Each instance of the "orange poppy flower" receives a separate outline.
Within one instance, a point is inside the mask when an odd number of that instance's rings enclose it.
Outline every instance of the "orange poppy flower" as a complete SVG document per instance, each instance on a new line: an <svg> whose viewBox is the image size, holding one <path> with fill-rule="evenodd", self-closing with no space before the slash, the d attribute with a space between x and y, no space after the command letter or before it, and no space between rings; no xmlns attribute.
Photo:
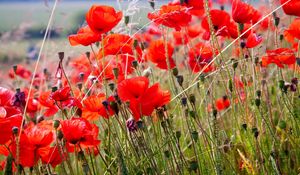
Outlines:
<svg viewBox="0 0 300 175"><path fill-rule="evenodd" d="M118 84L117 91L120 98L123 102L129 102L129 107L135 120L139 120L142 115L144 115L148 116L157 108L167 104L170 100L170 95L169 91L165 91L161 90L158 83L154 84L153 86L149 87L149 82L148 78L144 77L134 77L136 78L127 79Z"/></svg>
<svg viewBox="0 0 300 175"><path fill-rule="evenodd" d="M89 10L86 15L86 19L87 23L92 31L102 34L108 32L118 24L122 18L123 15L121 11L120 12L116 12L114 8L109 6L101 5L93 5Z"/></svg>
<svg viewBox="0 0 300 175"><path fill-rule="evenodd" d="M291 15L300 17L300 1L298 0L292 0L286 4L282 7L284 12L288 15ZM281 4L283 4L287 2L289 0L280 0Z"/></svg>
<svg viewBox="0 0 300 175"><path fill-rule="evenodd" d="M216 100L215 105L217 110L220 111L221 111L228 108L229 106L230 108L230 101L227 96L223 96L223 97Z"/></svg>
<svg viewBox="0 0 300 175"><path fill-rule="evenodd" d="M97 95L92 95L86 98L83 102L84 107L82 109L82 117L88 120L97 120L99 117L99 115L105 118L108 118L114 114L113 110L110 108L110 104L109 103L115 99L112 96L110 97L106 100L105 94L101 93Z"/></svg>
<svg viewBox="0 0 300 175"><path fill-rule="evenodd" d="M149 48L148 47L147 59L154 63L158 67L161 69L168 69L166 55L166 51L165 44L163 40L157 40L151 42ZM169 42L168 44L167 42L168 56L168 60L170 64L170 68L174 68L175 67L175 63L172 57L174 49Z"/></svg>
<svg viewBox="0 0 300 175"><path fill-rule="evenodd" d="M286 65L291 65L295 63L296 62L296 58L295 54L293 50L288 48L279 48L279 49L267 51L267 56L263 56L262 59L262 65L263 67L267 67L269 64L273 63L277 65L278 67L283 68L285 64Z"/></svg>
<svg viewBox="0 0 300 175"><path fill-rule="evenodd" d="M238 23L247 23L251 22L251 21L256 10L250 5L240 0L233 0L232 3L232 16L234 21Z"/></svg>
<svg viewBox="0 0 300 175"><path fill-rule="evenodd" d="M295 38L298 38L296 39L300 40L300 18L295 18L297 19L294 19L292 23L291 23L289 27L286 31L287 33L288 31L288 34Z"/></svg>
<svg viewBox="0 0 300 175"><path fill-rule="evenodd" d="M77 33L69 36L69 41L71 45L71 46L75 46L80 45L87 46L92 44L101 40L101 34L93 32L88 25L84 27L80 28Z"/></svg>
<svg viewBox="0 0 300 175"><path fill-rule="evenodd" d="M179 5L175 5L169 4L167 5L163 5L158 12L148 13L148 18L158 24L161 24L165 26L179 30L183 27L188 26L188 25L191 20L191 16L188 12L187 8L183 6Z"/></svg>

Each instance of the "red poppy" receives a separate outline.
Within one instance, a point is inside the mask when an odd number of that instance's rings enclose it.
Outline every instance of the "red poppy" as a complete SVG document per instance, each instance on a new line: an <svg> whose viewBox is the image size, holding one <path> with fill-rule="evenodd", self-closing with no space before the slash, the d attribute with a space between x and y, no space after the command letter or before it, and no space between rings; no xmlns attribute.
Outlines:
<svg viewBox="0 0 300 175"><path fill-rule="evenodd" d="M51 98L56 101L64 101L68 100L71 96L71 92L70 94L71 88L67 86L66 87L59 89L52 93Z"/></svg>
<svg viewBox="0 0 300 175"><path fill-rule="evenodd" d="M169 4L167 5L163 5L158 12L148 13L148 18L158 24L161 24L165 26L179 30L183 27L188 26L188 25L191 20L191 16L188 12L187 8L183 6L179 5L175 5Z"/></svg>
<svg viewBox="0 0 300 175"><path fill-rule="evenodd" d="M59 153L59 147L57 146L52 147L48 146L49 147L45 147L38 150L38 153L41 157L42 163L47 164L49 164L54 168L61 163L65 158L64 154L61 155L60 151Z"/></svg>
<svg viewBox="0 0 300 175"><path fill-rule="evenodd" d="M185 6L189 8L189 12L193 15L198 16L202 16L204 13L205 12L204 5L203 1L195 0L187 0L182 4ZM180 0L175 0L171 3L175 5L180 5ZM209 0L209 6L211 6L211 1Z"/></svg>
<svg viewBox="0 0 300 175"><path fill-rule="evenodd" d="M253 15L256 10L250 5L240 0L233 0L232 3L232 16L234 21L238 23L248 23L252 21Z"/></svg>
<svg viewBox="0 0 300 175"><path fill-rule="evenodd" d="M272 63L276 64L278 67L283 68L285 64L286 65L291 65L295 63L296 62L296 58L295 54L293 50L288 48L278 48L280 49L272 50L267 51L267 56L263 56L262 59L262 66L265 67Z"/></svg>
<svg viewBox="0 0 300 175"><path fill-rule="evenodd" d="M194 38L198 36L199 36L202 31L201 27L198 26L200 25L190 25L187 29L187 33L190 38Z"/></svg>
<svg viewBox="0 0 300 175"><path fill-rule="evenodd" d="M17 64L16 69L15 71L14 68L11 68L9 71L9 77L11 78L15 78L15 74L16 75L24 79L30 79L31 75L31 72L23 66L22 65L18 65Z"/></svg>
<svg viewBox="0 0 300 175"><path fill-rule="evenodd" d="M170 100L170 93L167 91L162 91L160 88L158 83L155 84L149 88L149 82L148 78L144 77L134 77L136 78L127 79L118 84L117 91L120 98L123 102L129 102L129 107L132 113L135 120L139 120L142 115L145 115L150 116L154 109L155 109L162 106L167 104Z"/></svg>
<svg viewBox="0 0 300 175"><path fill-rule="evenodd" d="M55 99L54 101L51 97L51 91L47 91L45 92L41 92L39 96L39 100L38 98L40 104L45 107L45 111L43 115L46 117L52 116L53 115L57 113L59 108L55 105Z"/></svg>
<svg viewBox="0 0 300 175"><path fill-rule="evenodd" d="M0 145L3 144L4 144L12 138L12 128L15 127L20 127L22 120L22 116L20 115L16 115L11 117L5 118L0 117L0 131L1 135L0 140Z"/></svg>
<svg viewBox="0 0 300 175"><path fill-rule="evenodd" d="M122 18L123 15L121 11L118 12L117 13L113 7L102 5L93 5L89 10L86 15L86 20L91 30L97 33L105 33L109 31L113 28L119 23Z"/></svg>
<svg viewBox="0 0 300 175"><path fill-rule="evenodd" d="M71 45L71 46L75 46L80 45L87 46L92 44L101 40L101 34L93 32L88 25L84 27L80 28L77 33L69 36L69 41Z"/></svg>
<svg viewBox="0 0 300 175"><path fill-rule="evenodd" d="M175 41L175 45L184 45L188 43L188 38L187 34L184 33L180 31L175 31L174 30L173 35Z"/></svg>
<svg viewBox="0 0 300 175"><path fill-rule="evenodd" d="M37 124L36 125L32 123L28 124L26 128L24 129L24 133L27 137L29 142L34 146L37 151L39 148L49 146L54 140L54 135L51 129L52 126L48 127L53 123L50 123L42 121L43 122L41 122Z"/></svg>
<svg viewBox="0 0 300 175"><path fill-rule="evenodd" d="M227 96L223 96L223 97L216 100L215 105L217 110L220 111L221 111L228 108L229 106L230 108L230 101Z"/></svg>
<svg viewBox="0 0 300 175"><path fill-rule="evenodd" d="M228 23L227 27L229 34L231 38L236 39L238 36L237 23L233 22L235 21L230 21L230 23ZM243 39L249 38L248 37L251 33L253 31L248 29L252 26L249 24L244 24L244 28L241 32L240 34L242 35L240 37ZM244 34L242 33L247 32Z"/></svg>
<svg viewBox="0 0 300 175"><path fill-rule="evenodd" d="M148 47L147 59L154 63L158 67L162 69L168 69L166 55L166 51L165 44L163 40L157 40L151 42L149 48ZM168 60L170 64L170 68L174 68L175 67L175 63L172 57L174 49L170 43L167 43L168 56Z"/></svg>
<svg viewBox="0 0 300 175"><path fill-rule="evenodd" d="M289 27L286 31L289 35L293 37L298 39L299 41L300 39L300 18L295 18L297 19L294 19L292 23L291 23Z"/></svg>
<svg viewBox="0 0 300 175"><path fill-rule="evenodd" d="M262 36L258 35L254 33L253 33L249 35L246 42L246 47L249 48L253 48L259 45L263 40Z"/></svg>
<svg viewBox="0 0 300 175"><path fill-rule="evenodd" d="M138 45L135 49L134 46L134 42L133 38L127 35L119 34L113 34L106 36L103 41L104 48L101 48L100 49L98 53L98 58L101 58L106 56L109 55L126 54L133 55L136 53L138 57L139 60L141 58L142 52L141 48Z"/></svg>
<svg viewBox="0 0 300 175"><path fill-rule="evenodd" d="M0 118L2 118L9 117L14 115L19 114L21 113L20 109L14 106L13 107L13 103L12 98L13 100L14 96L15 93L9 90L2 87L0 87Z"/></svg>
<svg viewBox="0 0 300 175"><path fill-rule="evenodd" d="M189 58L188 62L191 69L194 73L201 72L204 67L208 67L206 68L205 68L204 72L209 72L214 70L214 68L211 63L209 67L207 65L211 62L213 58L213 52L214 52L212 48L208 46L206 46L202 43L198 43L196 46L189 51Z"/></svg>
<svg viewBox="0 0 300 175"><path fill-rule="evenodd" d="M61 130L63 134L65 140L69 143L74 145L78 144L88 146L94 146L100 144L100 140L94 139L98 136L98 132L96 136L95 135L95 128L97 128L97 126L93 124L90 124L86 119L82 118L74 118L73 116L73 118L66 120L61 121Z"/></svg>
<svg viewBox="0 0 300 175"><path fill-rule="evenodd" d="M280 0L281 4L287 3L283 6L282 7L284 11L287 15L291 15L300 17L300 1L298 0L291 0L290 2L286 3L289 0Z"/></svg>
<svg viewBox="0 0 300 175"><path fill-rule="evenodd" d="M99 117L99 115L105 118L108 118L114 114L113 110L110 107L110 102L114 100L114 99L112 96L110 97L106 100L105 94L101 93L97 95L92 95L83 100L83 104L84 106L82 110L82 117L88 120L97 120Z"/></svg>

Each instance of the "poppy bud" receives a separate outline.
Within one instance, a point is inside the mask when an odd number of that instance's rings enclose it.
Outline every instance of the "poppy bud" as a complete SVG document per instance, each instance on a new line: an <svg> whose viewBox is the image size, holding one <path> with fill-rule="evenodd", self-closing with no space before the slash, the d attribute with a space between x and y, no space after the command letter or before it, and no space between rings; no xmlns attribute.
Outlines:
<svg viewBox="0 0 300 175"><path fill-rule="evenodd" d="M151 7L154 9L155 9L155 1L154 0L150 0L149 2Z"/></svg>
<svg viewBox="0 0 300 175"><path fill-rule="evenodd" d="M203 74L202 73L199 77L199 78L201 81L202 82L206 81L205 80L205 75Z"/></svg>
<svg viewBox="0 0 300 175"><path fill-rule="evenodd" d="M170 154L171 156L170 151L166 150L165 152L164 150L164 154L166 158L170 158Z"/></svg>
<svg viewBox="0 0 300 175"><path fill-rule="evenodd" d="M117 114L119 113L119 110L118 105L115 101L111 101L113 102L110 102L110 106L113 111Z"/></svg>
<svg viewBox="0 0 300 175"><path fill-rule="evenodd" d="M37 123L39 123L45 120L44 116L42 115L40 116L38 116L37 119Z"/></svg>
<svg viewBox="0 0 300 175"><path fill-rule="evenodd" d="M192 161L190 162L189 171L195 171L196 172L198 168L198 164L197 161Z"/></svg>
<svg viewBox="0 0 300 175"><path fill-rule="evenodd" d="M195 118L196 116L196 115L195 111L189 111L189 113L190 117Z"/></svg>
<svg viewBox="0 0 300 175"><path fill-rule="evenodd" d="M125 16L124 18L126 19L124 20L126 27L128 25L130 18L129 16Z"/></svg>
<svg viewBox="0 0 300 175"><path fill-rule="evenodd" d="M105 108L105 109L109 110L108 109L109 104L107 100L103 100L105 101L102 101L102 103Z"/></svg>
<svg viewBox="0 0 300 175"><path fill-rule="evenodd" d="M246 46L246 44L243 40L240 44L241 49L242 48L245 48Z"/></svg>
<svg viewBox="0 0 300 175"><path fill-rule="evenodd" d="M113 83L109 83L108 85L110 90L113 91L114 91L115 87L115 84Z"/></svg>
<svg viewBox="0 0 300 175"><path fill-rule="evenodd" d="M280 120L278 124L279 128L282 129L286 129L286 122L282 120Z"/></svg>
<svg viewBox="0 0 300 175"><path fill-rule="evenodd" d="M120 70L116 67L113 68L113 73L116 79L118 79L119 71Z"/></svg>
<svg viewBox="0 0 300 175"><path fill-rule="evenodd" d="M133 61L132 62L132 68L133 66L136 70L137 69L138 63L138 62L139 61L135 60Z"/></svg>
<svg viewBox="0 0 300 175"><path fill-rule="evenodd" d="M182 97L181 100L181 104L184 106L188 105L187 104L187 98L186 97Z"/></svg>
<svg viewBox="0 0 300 175"><path fill-rule="evenodd" d="M289 92L288 91L288 87L289 89L290 85L284 85L283 89L281 90L285 93Z"/></svg>
<svg viewBox="0 0 300 175"><path fill-rule="evenodd" d="M82 83L78 83L77 86L80 91L82 90L83 84Z"/></svg>
<svg viewBox="0 0 300 175"><path fill-rule="evenodd" d="M232 64L234 71L236 69L238 65L238 61L234 59L230 60L233 62L233 66Z"/></svg>
<svg viewBox="0 0 300 175"><path fill-rule="evenodd" d="M130 118L126 121L126 125L129 132L133 132L137 130L138 128L137 129L137 124L135 120L136 119Z"/></svg>
<svg viewBox="0 0 300 175"><path fill-rule="evenodd" d="M64 57L64 52L58 52L59 59L62 61Z"/></svg>
<svg viewBox="0 0 300 175"><path fill-rule="evenodd" d="M274 23L276 27L278 26L280 22L280 18L279 17L275 17L274 19Z"/></svg>
<svg viewBox="0 0 300 175"><path fill-rule="evenodd" d="M19 131L19 128L15 126L13 127L12 128L12 133L15 135L17 135Z"/></svg>
<svg viewBox="0 0 300 175"><path fill-rule="evenodd" d="M16 65L14 65L13 68L15 75L18 67L17 65Z"/></svg>
<svg viewBox="0 0 300 175"><path fill-rule="evenodd" d="M296 58L296 62L299 67L300 65L300 58Z"/></svg>
<svg viewBox="0 0 300 175"><path fill-rule="evenodd" d="M220 8L220 10L224 10L225 9L224 5L221 5Z"/></svg>
<svg viewBox="0 0 300 175"><path fill-rule="evenodd" d="M280 34L279 38L281 42L284 38L284 35L282 34Z"/></svg>
<svg viewBox="0 0 300 175"><path fill-rule="evenodd" d="M139 129L143 129L144 127L143 121L142 120L139 120L135 123L137 123L137 126Z"/></svg>
<svg viewBox="0 0 300 175"><path fill-rule="evenodd" d="M232 80L230 78L229 81L228 87L231 93L232 91L233 93L233 87Z"/></svg>
<svg viewBox="0 0 300 175"><path fill-rule="evenodd" d="M176 131L176 133L175 134L177 139L179 140L181 136L181 131Z"/></svg>
<svg viewBox="0 0 300 175"><path fill-rule="evenodd" d="M192 104L195 105L196 99L194 94L190 94L189 99Z"/></svg>
<svg viewBox="0 0 300 175"><path fill-rule="evenodd" d="M194 141L197 142L198 140L198 132L197 131L193 131L191 134Z"/></svg>
<svg viewBox="0 0 300 175"><path fill-rule="evenodd" d="M242 128L245 130L247 130L247 124L245 122L243 125L242 123Z"/></svg>
<svg viewBox="0 0 300 175"><path fill-rule="evenodd" d="M184 79L182 75L178 75L176 76L178 84L181 86L183 85L183 83Z"/></svg>
<svg viewBox="0 0 300 175"><path fill-rule="evenodd" d="M87 52L85 53L87 58L90 59L90 52Z"/></svg>
<svg viewBox="0 0 300 175"><path fill-rule="evenodd" d="M178 69L176 67L172 69L172 72L174 76L177 76L178 74Z"/></svg>
<svg viewBox="0 0 300 175"><path fill-rule="evenodd" d="M244 29L244 24L243 23L239 23L238 26L240 31L243 31Z"/></svg>
<svg viewBox="0 0 300 175"><path fill-rule="evenodd" d="M283 89L285 84L284 80L279 80L279 88L282 89Z"/></svg>
<svg viewBox="0 0 300 175"><path fill-rule="evenodd" d="M60 129L57 133L57 139L60 140L63 138L63 134L61 130Z"/></svg>
<svg viewBox="0 0 300 175"><path fill-rule="evenodd" d="M218 111L215 109L213 109L213 115L216 119Z"/></svg>
<svg viewBox="0 0 300 175"><path fill-rule="evenodd" d="M292 78L291 83L297 85L298 84L298 80L295 76L295 78Z"/></svg>
<svg viewBox="0 0 300 175"><path fill-rule="evenodd" d="M258 108L260 106L261 102L262 101L258 98L256 98L255 100L255 104Z"/></svg>
<svg viewBox="0 0 300 175"><path fill-rule="evenodd" d="M297 90L297 85L293 84L290 85L290 89L292 92L296 92Z"/></svg>
<svg viewBox="0 0 300 175"><path fill-rule="evenodd" d="M60 121L58 120L54 120L53 126L56 130L60 125Z"/></svg>
<svg viewBox="0 0 300 175"><path fill-rule="evenodd" d="M55 86L53 87L52 88L52 92L55 92L59 89Z"/></svg>
<svg viewBox="0 0 300 175"><path fill-rule="evenodd" d="M257 90L256 93L257 97L260 98L261 96L261 90Z"/></svg>

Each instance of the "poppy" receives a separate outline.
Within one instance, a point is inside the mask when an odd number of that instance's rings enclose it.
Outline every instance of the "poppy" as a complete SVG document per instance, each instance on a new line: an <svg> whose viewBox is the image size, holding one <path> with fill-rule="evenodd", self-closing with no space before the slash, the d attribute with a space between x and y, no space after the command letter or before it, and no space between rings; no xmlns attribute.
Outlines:
<svg viewBox="0 0 300 175"><path fill-rule="evenodd" d="M175 45L184 45L188 43L188 36L184 33L179 31L175 31L174 30L173 35L175 41Z"/></svg>
<svg viewBox="0 0 300 175"><path fill-rule="evenodd" d="M12 132L12 128L15 127L20 127L22 120L22 116L20 115L16 115L6 118L4 118L0 117L0 131L1 135L0 140L0 145L3 144L4 144L11 139L13 134Z"/></svg>
<svg viewBox="0 0 300 175"><path fill-rule="evenodd" d="M63 88L57 90L51 94L51 98L56 101L65 101L69 99L70 99L71 95L70 90L71 92L71 88L67 86Z"/></svg>
<svg viewBox="0 0 300 175"><path fill-rule="evenodd" d="M249 35L246 42L246 47L249 48L253 48L259 45L263 40L262 36L258 35L254 33L253 33Z"/></svg>
<svg viewBox="0 0 300 175"><path fill-rule="evenodd" d="M224 30L229 23L230 21L230 15L226 12L222 10L214 9L209 11L211 12L210 13L213 27L216 33L220 30ZM209 33L210 31L207 16L205 16L201 23L202 26L205 31ZM222 35L220 34L218 35L222 36L227 36L227 34L226 32L222 32Z"/></svg>
<svg viewBox="0 0 300 175"><path fill-rule="evenodd" d="M166 55L166 48L165 44L163 40L155 40L157 41L152 41L149 46L147 55L147 59L154 63L158 67L161 69L168 69ZM170 69L174 68L175 67L175 63L172 57L174 49L170 43L167 43L168 56L168 60L170 64Z"/></svg>
<svg viewBox="0 0 300 175"><path fill-rule="evenodd" d="M204 5L203 1L195 0L185 0L183 4L181 4L189 8L189 12L193 15L201 17L204 13L205 12ZM175 5L180 5L180 0L175 0L171 3ZM209 7L211 7L211 1L209 0Z"/></svg>
<svg viewBox="0 0 300 175"><path fill-rule="evenodd" d="M40 104L44 107L45 107L45 111L43 115L46 117L52 116L53 115L57 113L59 109L55 104L55 99L54 101L51 97L51 91L44 91L46 92L41 92L38 99Z"/></svg>
<svg viewBox="0 0 300 175"><path fill-rule="evenodd" d="M296 62L296 58L295 54L293 50L288 48L279 48L275 50L271 50L267 51L267 56L263 56L262 59L262 65L263 67L267 67L269 64L273 63L277 65L278 67L283 68L285 64L286 65L291 65L295 63Z"/></svg>
<svg viewBox="0 0 300 175"><path fill-rule="evenodd" d="M44 147L38 150L38 154L41 156L41 160L43 164L49 164L54 168L61 163L62 163L63 160L65 160L65 156L60 154L59 149L59 147L57 146L52 147L48 146L49 147Z"/></svg>
<svg viewBox="0 0 300 175"><path fill-rule="evenodd" d="M24 133L27 137L29 142L34 146L36 150L42 147L45 147L50 145L54 140L54 135L51 129L52 123L49 123L45 121L43 121L37 124L29 123L25 129L24 128ZM50 128L49 126L50 124Z"/></svg>
<svg viewBox="0 0 300 175"><path fill-rule="evenodd" d="M168 27L173 28L177 30L181 30L181 27L184 27L188 26L188 25L191 20L191 15L188 11L186 7L179 5L175 5L170 4L166 5L162 5L158 12L148 13L148 18L158 24L161 24Z"/></svg>
<svg viewBox="0 0 300 175"><path fill-rule="evenodd" d="M212 48L208 46L206 46L202 43L198 43L194 48L190 49L189 54L189 58L188 62L192 72L196 73L202 71L203 67L208 67L203 70L205 72L209 72L214 70L214 68L210 62L212 61L213 57L213 52L214 52ZM208 66L206 65L211 64Z"/></svg>
<svg viewBox="0 0 300 175"><path fill-rule="evenodd" d="M132 113L135 120L139 120L142 115L145 115L150 116L154 109L161 107L169 103L170 99L170 92L161 90L158 83L155 84L150 87L149 86L149 79L145 77L136 77L134 78L124 80L118 84L117 91L120 98L123 102L129 102L129 107Z"/></svg>
<svg viewBox="0 0 300 175"><path fill-rule="evenodd" d="M11 91L5 88L1 87L0 88L0 118L6 118L14 115L19 114L21 113L20 109L14 106L13 105L14 92Z"/></svg>
<svg viewBox="0 0 300 175"><path fill-rule="evenodd" d="M286 3L288 0L280 0L281 4L287 3L283 6L282 5L283 10L287 15L291 15L300 17L300 1L298 0L290 0L290 2Z"/></svg>
<svg viewBox="0 0 300 175"><path fill-rule="evenodd" d="M99 115L105 118L109 118L110 115L111 117L114 113L110 106L110 101L111 103L114 99L112 96L110 97L106 100L105 94L101 93L97 95L92 95L83 100L83 102L82 102L84 106L82 110L82 117L88 120L97 120L99 117Z"/></svg>
<svg viewBox="0 0 300 175"><path fill-rule="evenodd" d="M227 96L223 96L223 97L216 100L215 103L216 109L219 111L221 111L228 108L229 106L230 108L230 101Z"/></svg>
<svg viewBox="0 0 300 175"><path fill-rule="evenodd" d="M247 23L251 22L251 21L256 10L250 5L246 3L241 0L233 0L232 3L232 17L235 22L240 23Z"/></svg>
<svg viewBox="0 0 300 175"><path fill-rule="evenodd" d="M133 55L136 53L138 57L139 60L141 58L142 52L141 48L138 46L134 48L134 42L133 38L127 35L119 34L113 34L106 36L102 42L104 47L99 50L98 54L98 58L101 58L106 56L109 55L126 54Z"/></svg>
<svg viewBox="0 0 300 175"><path fill-rule="evenodd" d="M227 26L228 32L231 38L236 39L238 36L237 23L233 22L235 21L230 21ZM250 30L248 29L252 26L249 24L244 24L244 28L241 32L240 34L242 35L240 37L243 39L247 39L250 34L251 34L252 30ZM245 32L247 33L244 33Z"/></svg>
<svg viewBox="0 0 300 175"><path fill-rule="evenodd" d="M187 33L190 38L195 38L195 37L199 36L202 31L202 29L197 25L190 25L187 29Z"/></svg>
<svg viewBox="0 0 300 175"><path fill-rule="evenodd" d="M101 40L101 34L93 32L88 25L84 27L80 28L77 33L69 36L69 41L71 45L71 46L75 46L80 45L87 46L92 44Z"/></svg>
<svg viewBox="0 0 300 175"><path fill-rule="evenodd" d="M63 134L65 140L69 143L75 145L77 144L89 146L94 146L100 144L100 140L95 139L98 135L98 133L95 133L95 128L97 128L97 126L93 124L90 124L86 119L82 118L74 118L73 116L73 118L66 120L61 121L61 130Z"/></svg>
<svg viewBox="0 0 300 175"><path fill-rule="evenodd" d="M289 27L286 31L290 36L298 39L299 41L300 39L300 18L295 18L297 19L294 19L292 23L291 23Z"/></svg>
<svg viewBox="0 0 300 175"><path fill-rule="evenodd" d="M27 80L30 79L31 75L31 71L30 71L23 66L21 65L16 65L16 70L13 69L15 68L11 68L9 71L9 77L13 79L14 77L15 79L15 75Z"/></svg>
<svg viewBox="0 0 300 175"><path fill-rule="evenodd" d="M102 5L93 5L89 10L86 15L86 19L87 23L92 31L102 34L107 32L109 31L117 25L121 20L123 15L121 11L117 12L115 10L113 7Z"/></svg>

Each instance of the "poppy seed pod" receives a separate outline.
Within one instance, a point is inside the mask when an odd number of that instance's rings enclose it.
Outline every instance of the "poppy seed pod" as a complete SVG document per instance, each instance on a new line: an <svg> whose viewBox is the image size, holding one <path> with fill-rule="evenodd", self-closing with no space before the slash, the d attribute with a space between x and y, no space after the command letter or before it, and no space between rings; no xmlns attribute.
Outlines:
<svg viewBox="0 0 300 175"><path fill-rule="evenodd" d="M175 134L177 139L179 140L181 136L181 131L176 131L176 133Z"/></svg>
<svg viewBox="0 0 300 175"><path fill-rule="evenodd" d="M182 86L183 84L184 79L182 75L177 75L176 78L179 85Z"/></svg>
<svg viewBox="0 0 300 175"><path fill-rule="evenodd" d="M280 18L279 17L275 17L274 19L274 23L276 27L278 26L280 22Z"/></svg>
<svg viewBox="0 0 300 175"><path fill-rule="evenodd" d="M64 56L64 52L58 52L58 56L60 60L63 60Z"/></svg>
<svg viewBox="0 0 300 175"><path fill-rule="evenodd" d="M194 94L190 94L189 99L190 102L194 105L195 105L196 99L195 95Z"/></svg>
<svg viewBox="0 0 300 175"><path fill-rule="evenodd" d="M255 100L255 104L258 108L260 106L261 102L262 101L258 98L256 98Z"/></svg>
<svg viewBox="0 0 300 175"><path fill-rule="evenodd" d="M14 73L16 74L18 67L18 65L14 65L13 68Z"/></svg>
<svg viewBox="0 0 300 175"><path fill-rule="evenodd" d="M132 61L132 67L136 69L138 65L138 61L137 60L133 60L135 61Z"/></svg>
<svg viewBox="0 0 300 175"><path fill-rule="evenodd" d="M130 17L128 16L123 17L125 18L124 21L125 25L129 25L128 24L130 20Z"/></svg>
<svg viewBox="0 0 300 175"><path fill-rule="evenodd" d="M176 67L172 69L172 74L175 76L179 75L177 74L179 73L177 68Z"/></svg>
<svg viewBox="0 0 300 175"><path fill-rule="evenodd" d="M58 120L54 120L53 125L53 126L56 130L60 125L60 121Z"/></svg>

